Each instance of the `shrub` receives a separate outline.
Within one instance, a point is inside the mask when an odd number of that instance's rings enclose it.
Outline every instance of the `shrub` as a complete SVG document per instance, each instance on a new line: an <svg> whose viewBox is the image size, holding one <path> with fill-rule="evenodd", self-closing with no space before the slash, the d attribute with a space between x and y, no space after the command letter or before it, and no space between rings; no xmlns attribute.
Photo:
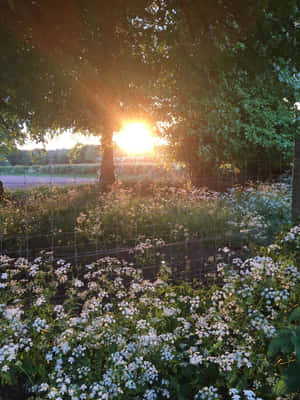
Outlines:
<svg viewBox="0 0 300 400"><path fill-rule="evenodd" d="M298 305L300 292L300 274L295 263L295 257L285 250L284 246L277 244L246 260L234 259L231 264L221 263L217 274L223 277L223 284L209 288L185 283L171 283L172 269L164 264L155 282L144 281L141 271L126 263L108 257L78 269L61 260L52 265L45 254L30 263L24 259L15 260L1 256L1 268L0 373L2 385L19 383L25 380L28 399L158 399L275 399L274 386L280 378L280 369L267 354L270 341L286 324L291 311Z"/></svg>
<svg viewBox="0 0 300 400"><path fill-rule="evenodd" d="M260 242L268 240L278 234L280 230L285 229L291 224L291 185L286 183L275 183L273 184L265 184L251 185L247 187L235 187L223 196L224 203L231 211L231 221L232 226L239 226L240 232L258 238Z"/></svg>
<svg viewBox="0 0 300 400"><path fill-rule="evenodd" d="M271 357L277 355L277 362L281 368L281 379L275 384L275 393L279 395L284 395L290 393L296 392L300 393L300 383L299 379L300 373L300 307L296 308L288 318L288 325L280 330L275 338L271 342L269 348L269 353Z"/></svg>

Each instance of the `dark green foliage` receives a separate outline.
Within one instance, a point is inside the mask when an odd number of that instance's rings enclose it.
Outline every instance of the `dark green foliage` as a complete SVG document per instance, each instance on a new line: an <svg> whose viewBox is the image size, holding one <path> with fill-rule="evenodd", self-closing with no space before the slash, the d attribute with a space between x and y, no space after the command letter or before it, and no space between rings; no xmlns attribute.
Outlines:
<svg viewBox="0 0 300 400"><path fill-rule="evenodd" d="M292 205L292 214L294 226L300 224L300 126L298 126L298 137L296 137L294 145L294 154L293 177L293 184Z"/></svg>
<svg viewBox="0 0 300 400"><path fill-rule="evenodd" d="M166 30L157 36L162 40L156 51L165 56L157 94L160 100L155 102L155 110L161 118L169 122L163 130L170 143L170 151L173 157L184 161L189 168L193 182L203 187L210 181L205 178L214 177L218 166L229 161L243 170L243 175L246 179L258 175L257 162L263 165L262 172L263 178L278 174L279 159L285 166L291 161L294 132L294 103L297 99L293 85L281 77L282 69L292 76L299 64L299 54L297 47L300 31L295 24L299 17L299 9L296 1L292 0L281 4L270 1L248 1L247 6L241 1L198 1L185 0L161 2L161 14L166 4L172 23L166 24ZM245 167L245 158L251 162Z"/></svg>
<svg viewBox="0 0 300 400"><path fill-rule="evenodd" d="M275 386L274 390L275 394L280 395L291 393L300 392L300 382L299 378L300 374L300 307L299 307L293 311L288 320L289 324L286 328L282 328L270 344L269 349L269 355L272 357L277 356L278 362L281 367L281 378Z"/></svg>

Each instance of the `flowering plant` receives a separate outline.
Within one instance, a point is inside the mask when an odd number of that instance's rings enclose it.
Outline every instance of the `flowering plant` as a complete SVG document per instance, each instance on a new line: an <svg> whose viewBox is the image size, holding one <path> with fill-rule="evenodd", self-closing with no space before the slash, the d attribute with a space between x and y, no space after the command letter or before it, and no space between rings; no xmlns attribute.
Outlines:
<svg viewBox="0 0 300 400"><path fill-rule="evenodd" d="M44 254L31 263L24 259L12 259L1 255L0 334L0 373L2 388L24 382L27 399L79 400L84 399L242 399L275 399L274 386L280 378L280 368L268 354L269 343L286 323L288 316L299 302L300 286L300 274L294 260L283 249L266 251L249 259L220 264L219 273L223 278L223 283L208 288L186 283L176 284L170 280L172 272L169 266L164 266L156 281L152 282L145 280L141 271L124 262L108 257L77 269L62 260L53 265Z"/></svg>

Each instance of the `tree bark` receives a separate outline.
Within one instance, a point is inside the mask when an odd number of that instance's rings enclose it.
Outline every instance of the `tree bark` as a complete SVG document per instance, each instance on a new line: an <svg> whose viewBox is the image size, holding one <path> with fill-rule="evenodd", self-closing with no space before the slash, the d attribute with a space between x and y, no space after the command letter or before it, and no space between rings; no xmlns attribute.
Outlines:
<svg viewBox="0 0 300 400"><path fill-rule="evenodd" d="M5 196L4 192L4 188L3 183L0 179L0 200L1 202L4 198L4 194Z"/></svg>
<svg viewBox="0 0 300 400"><path fill-rule="evenodd" d="M299 132L295 139L294 150L294 162L293 167L292 200L292 221L294 225L296 225L300 224L300 134Z"/></svg>
<svg viewBox="0 0 300 400"><path fill-rule="evenodd" d="M115 171L113 155L113 129L112 125L107 121L104 126L104 131L102 137L102 145L101 143L102 151L102 159L100 173L100 190L107 190L115 181Z"/></svg>

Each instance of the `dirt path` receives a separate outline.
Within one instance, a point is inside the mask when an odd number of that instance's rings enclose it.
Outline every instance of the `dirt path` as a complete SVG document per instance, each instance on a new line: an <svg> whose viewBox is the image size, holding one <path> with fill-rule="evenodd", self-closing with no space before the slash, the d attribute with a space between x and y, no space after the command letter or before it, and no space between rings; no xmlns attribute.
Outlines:
<svg viewBox="0 0 300 400"><path fill-rule="evenodd" d="M97 180L93 178L73 177L64 177L42 176L29 176L17 175L19 176L13 175L0 175L0 181L3 181L4 188L14 189L21 188L25 189L34 187L42 185L65 185L85 183L92 183Z"/></svg>

